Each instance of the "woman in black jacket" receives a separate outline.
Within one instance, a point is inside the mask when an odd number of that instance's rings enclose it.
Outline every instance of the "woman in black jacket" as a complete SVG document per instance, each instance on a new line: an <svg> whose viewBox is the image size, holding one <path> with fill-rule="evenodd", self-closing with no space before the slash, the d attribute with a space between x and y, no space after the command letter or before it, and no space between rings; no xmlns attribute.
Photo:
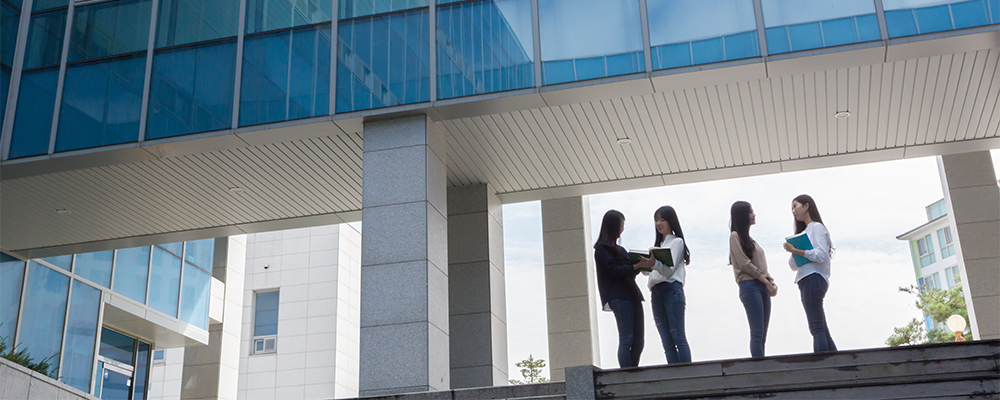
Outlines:
<svg viewBox="0 0 1000 400"><path fill-rule="evenodd" d="M618 359L620 367L637 367L644 344L644 323L641 303L644 299L635 281L635 277L639 274L638 268L652 268L653 258L643 258L640 263L632 265L625 249L618 245L617 241L624 230L624 214L615 210L609 210L603 217L599 238L595 244L595 258L598 287L604 311L614 311L619 336Z"/></svg>

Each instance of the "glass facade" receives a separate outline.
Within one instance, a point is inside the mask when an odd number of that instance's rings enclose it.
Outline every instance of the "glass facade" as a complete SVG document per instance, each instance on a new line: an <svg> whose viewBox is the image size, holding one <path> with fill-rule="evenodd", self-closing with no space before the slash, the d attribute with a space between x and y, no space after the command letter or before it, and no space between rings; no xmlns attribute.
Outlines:
<svg viewBox="0 0 1000 400"><path fill-rule="evenodd" d="M534 86L533 46L531 4L530 0L491 0L449 4L439 0L437 8L437 98L443 99L526 88Z"/></svg>
<svg viewBox="0 0 1000 400"><path fill-rule="evenodd" d="M328 22L332 21L332 2L325 0L248 0L246 11L246 35L257 33L278 30L294 27Z"/></svg>
<svg viewBox="0 0 1000 400"><path fill-rule="evenodd" d="M21 78L18 101L11 141L9 159L47 154L49 146L58 79L58 66L62 53L63 35L65 30L67 11L66 9L32 15L30 21L23 65L24 69ZM40 3L34 3L37 11Z"/></svg>
<svg viewBox="0 0 1000 400"><path fill-rule="evenodd" d="M181 259L179 253L173 253L160 246L154 246L152 252L152 264L148 300L148 305L155 309L173 317L177 317L181 268Z"/></svg>
<svg viewBox="0 0 1000 400"><path fill-rule="evenodd" d="M768 53L777 54L870 41L881 40L874 3L870 0L826 0L809 2L810 7L803 7L800 0L762 0L762 8L764 19Z"/></svg>
<svg viewBox="0 0 1000 400"><path fill-rule="evenodd" d="M13 60L20 15L20 1L16 1L12 3L5 0L0 0L0 126L2 126L6 107L9 84L13 68Z"/></svg>
<svg viewBox="0 0 1000 400"><path fill-rule="evenodd" d="M116 292L124 295L140 303L146 304L146 292L147 278L149 270L150 252L150 246L117 250L114 272L114 283L112 289Z"/></svg>
<svg viewBox="0 0 1000 400"><path fill-rule="evenodd" d="M50 376L56 376L60 353L68 296L70 277L34 262L29 262L28 273L24 305L18 336L19 347L26 350L36 363L43 361L50 363Z"/></svg>
<svg viewBox="0 0 1000 400"><path fill-rule="evenodd" d="M429 9L426 2L414 1L377 1L354 0L341 2L338 26L336 98L339 113L430 101L430 70ZM411 5L410 9L399 10L404 5Z"/></svg>
<svg viewBox="0 0 1000 400"><path fill-rule="evenodd" d="M25 270L25 262L2 253L0 253L0 336L9 346L13 345L21 296L23 279Z"/></svg>
<svg viewBox="0 0 1000 400"><path fill-rule="evenodd" d="M76 255L75 264L75 273L80 276L109 289L111 285L111 274L114 251L103 251L97 252L81 254Z"/></svg>
<svg viewBox="0 0 1000 400"><path fill-rule="evenodd" d="M886 27L890 38L901 37L982 26L1000 23L1000 0L883 0L883 7L885 11Z"/></svg>
<svg viewBox="0 0 1000 400"><path fill-rule="evenodd" d="M101 291L82 282L74 280L73 284L67 323L62 369L59 374L62 381L85 392L89 392L93 366L95 345L96 341L101 297Z"/></svg>
<svg viewBox="0 0 1000 400"><path fill-rule="evenodd" d="M754 9L752 0L709 0L693 1L647 0L647 13L649 17L649 31L652 68L657 70L756 57L760 56Z"/></svg>
<svg viewBox="0 0 1000 400"><path fill-rule="evenodd" d="M635 73L645 71L642 36L638 0L609 1L597 0L538 0L543 83L547 85Z"/></svg>
<svg viewBox="0 0 1000 400"><path fill-rule="evenodd" d="M279 296L279 291L271 291L269 292L259 292L255 294L254 315L254 327L253 334L255 337L276 335L278 324Z"/></svg>

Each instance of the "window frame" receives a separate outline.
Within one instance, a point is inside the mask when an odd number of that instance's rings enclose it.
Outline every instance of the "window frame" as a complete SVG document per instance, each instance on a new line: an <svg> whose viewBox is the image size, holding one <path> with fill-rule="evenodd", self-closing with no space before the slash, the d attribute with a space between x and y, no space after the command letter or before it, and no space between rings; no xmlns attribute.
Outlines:
<svg viewBox="0 0 1000 400"><path fill-rule="evenodd" d="M260 355L275 354L277 351L277 325L280 314L277 313L280 308L280 289L277 288L273 289L255 290L253 297L253 311L251 325L252 342L250 348L250 355ZM268 335L258 335L256 331L256 324L258 316L258 295L264 293L278 293L276 308L275 329L275 333ZM258 350L258 343L260 343L261 350ZM268 348L268 342L272 345Z"/></svg>

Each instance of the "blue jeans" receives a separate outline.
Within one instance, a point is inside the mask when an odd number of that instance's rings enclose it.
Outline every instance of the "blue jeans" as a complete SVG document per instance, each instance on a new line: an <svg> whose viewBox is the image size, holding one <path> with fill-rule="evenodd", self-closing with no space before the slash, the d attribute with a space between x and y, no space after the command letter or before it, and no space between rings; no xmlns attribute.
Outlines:
<svg viewBox="0 0 1000 400"><path fill-rule="evenodd" d="M664 282L654 286L651 290L651 305L654 318L668 363L685 362L691 362L691 355L689 346L686 338L684 325L686 301L682 283L678 282Z"/></svg>
<svg viewBox="0 0 1000 400"><path fill-rule="evenodd" d="M620 299L615 299L608 302L614 314L619 335L618 361L621 368L632 367L638 366L641 353L644 346L644 324L641 303L634 302Z"/></svg>
<svg viewBox="0 0 1000 400"><path fill-rule="evenodd" d="M809 329L813 337L813 342L814 352L833 351L837 350L828 328L823 307L824 298L829 286L827 280L817 273L813 273L801 279L798 283L801 299L807 318Z"/></svg>
<svg viewBox="0 0 1000 400"><path fill-rule="evenodd" d="M771 308L771 300L766 285L760 281L755 279L753 280L746 280L739 282L739 296L744 306L746 312L750 330L750 348L751 356L755 358L764 357L766 351L764 351Z"/></svg>

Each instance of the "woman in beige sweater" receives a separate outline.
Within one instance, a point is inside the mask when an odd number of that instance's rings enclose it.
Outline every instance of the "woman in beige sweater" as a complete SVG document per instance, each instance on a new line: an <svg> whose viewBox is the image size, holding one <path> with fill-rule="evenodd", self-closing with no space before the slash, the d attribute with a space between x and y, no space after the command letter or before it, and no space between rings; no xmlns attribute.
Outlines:
<svg viewBox="0 0 1000 400"><path fill-rule="evenodd" d="M751 356L755 358L764 357L764 347L770 314L771 304L770 297L777 295L777 288L768 272L765 254L756 241L751 238L749 234L750 226L755 224L755 215L749 202L742 201L736 201L731 208L730 262L733 267L736 280L739 286L739 296L745 308L750 329L750 346Z"/></svg>

